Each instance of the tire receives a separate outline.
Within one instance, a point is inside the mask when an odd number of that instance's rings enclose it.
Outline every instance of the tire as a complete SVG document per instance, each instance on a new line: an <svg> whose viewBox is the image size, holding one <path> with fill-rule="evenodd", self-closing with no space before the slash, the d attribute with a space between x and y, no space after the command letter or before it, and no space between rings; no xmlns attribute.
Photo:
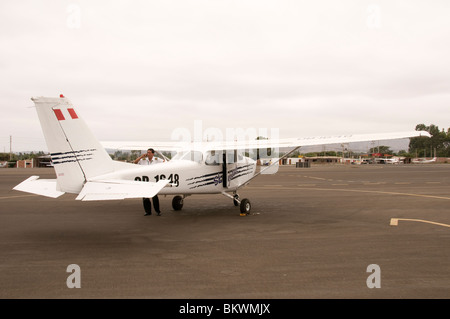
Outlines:
<svg viewBox="0 0 450 319"><path fill-rule="evenodd" d="M248 215L250 213L251 207L250 201L248 199L245 199L241 200L240 208L241 214L246 214Z"/></svg>
<svg viewBox="0 0 450 319"><path fill-rule="evenodd" d="M175 211L178 211L182 209L184 200L182 196L175 196L172 201L172 206Z"/></svg>

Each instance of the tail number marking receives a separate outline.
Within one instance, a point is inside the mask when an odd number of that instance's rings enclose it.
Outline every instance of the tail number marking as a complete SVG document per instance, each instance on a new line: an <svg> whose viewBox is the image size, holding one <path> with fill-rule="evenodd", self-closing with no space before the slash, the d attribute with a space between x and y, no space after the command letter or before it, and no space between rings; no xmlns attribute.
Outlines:
<svg viewBox="0 0 450 319"><path fill-rule="evenodd" d="M170 174L168 178L169 182L172 184L176 187L180 186L179 185L179 175L177 174ZM144 176L140 177L135 177L135 181L142 181L147 182L149 181L149 177L147 176ZM163 174L158 175L154 176L155 181L157 182L160 180L165 180L166 178L167 177Z"/></svg>

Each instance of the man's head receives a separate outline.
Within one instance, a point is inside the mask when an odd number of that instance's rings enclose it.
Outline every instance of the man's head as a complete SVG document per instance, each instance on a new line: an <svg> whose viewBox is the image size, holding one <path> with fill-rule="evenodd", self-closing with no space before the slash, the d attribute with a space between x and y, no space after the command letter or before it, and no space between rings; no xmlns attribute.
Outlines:
<svg viewBox="0 0 450 319"><path fill-rule="evenodd" d="M152 157L153 159L154 153L155 152L153 148L149 148L147 151L147 156L151 161Z"/></svg>

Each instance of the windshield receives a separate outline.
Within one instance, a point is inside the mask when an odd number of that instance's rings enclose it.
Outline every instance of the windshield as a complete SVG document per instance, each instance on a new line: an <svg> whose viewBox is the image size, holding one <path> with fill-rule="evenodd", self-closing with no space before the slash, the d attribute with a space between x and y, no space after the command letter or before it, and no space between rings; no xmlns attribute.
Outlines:
<svg viewBox="0 0 450 319"><path fill-rule="evenodd" d="M202 152L198 151L184 151L177 153L172 159L172 161L183 160L187 160L199 163L201 163L203 159L203 155Z"/></svg>

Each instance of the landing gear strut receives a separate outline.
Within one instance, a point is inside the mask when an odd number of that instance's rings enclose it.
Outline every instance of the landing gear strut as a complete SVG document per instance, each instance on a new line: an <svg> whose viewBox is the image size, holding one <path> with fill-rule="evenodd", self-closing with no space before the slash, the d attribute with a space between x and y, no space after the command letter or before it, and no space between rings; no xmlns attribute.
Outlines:
<svg viewBox="0 0 450 319"><path fill-rule="evenodd" d="M234 206L239 206L240 204L239 197L240 196L236 194L232 197L234 197L233 200Z"/></svg>

